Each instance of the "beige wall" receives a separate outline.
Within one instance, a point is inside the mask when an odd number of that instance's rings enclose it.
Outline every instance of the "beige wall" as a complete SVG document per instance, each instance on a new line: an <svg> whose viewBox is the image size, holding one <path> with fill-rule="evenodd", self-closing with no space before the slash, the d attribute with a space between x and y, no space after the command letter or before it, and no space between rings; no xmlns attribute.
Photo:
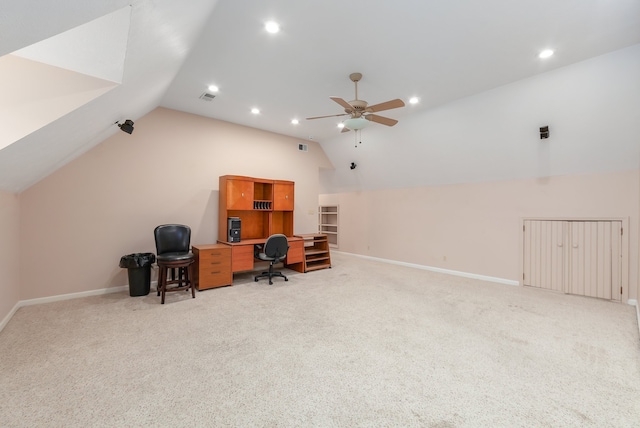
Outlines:
<svg viewBox="0 0 640 428"><path fill-rule="evenodd" d="M213 243L217 238L218 176L229 174L295 181L295 233L308 233L316 230L319 168L330 168L331 164L318 144L308 141L309 152L299 152L297 139L163 108L159 108L135 122L135 131L130 135L120 132L20 194L21 284L20 300L119 286L127 284L126 270L117 266L122 255L135 252L154 252L153 227L165 223L183 223L192 227L192 244Z"/></svg>
<svg viewBox="0 0 640 428"><path fill-rule="evenodd" d="M624 217L629 219L630 252L629 299L638 299L638 229L640 194L640 170L622 172L552 177L540 179L518 180L344 193L320 195L320 204L338 204L340 208L340 250L353 253L393 260L518 281L522 274L520 270L521 219L525 217L579 218L608 217Z"/></svg>
<svg viewBox="0 0 640 428"><path fill-rule="evenodd" d="M0 323L5 318L20 299L19 251L20 247L19 230L20 219L19 216L20 212L18 196L14 194L0 190L0 296Z"/></svg>

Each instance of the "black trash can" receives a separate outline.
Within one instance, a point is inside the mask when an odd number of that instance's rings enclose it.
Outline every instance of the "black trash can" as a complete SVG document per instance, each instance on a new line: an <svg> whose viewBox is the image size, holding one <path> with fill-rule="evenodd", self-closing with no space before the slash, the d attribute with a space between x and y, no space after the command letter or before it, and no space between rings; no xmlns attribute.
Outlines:
<svg viewBox="0 0 640 428"><path fill-rule="evenodd" d="M150 291L151 273L151 266L155 261L155 255L152 253L133 253L121 257L119 267L128 269L129 288L130 296L141 296L148 295Z"/></svg>

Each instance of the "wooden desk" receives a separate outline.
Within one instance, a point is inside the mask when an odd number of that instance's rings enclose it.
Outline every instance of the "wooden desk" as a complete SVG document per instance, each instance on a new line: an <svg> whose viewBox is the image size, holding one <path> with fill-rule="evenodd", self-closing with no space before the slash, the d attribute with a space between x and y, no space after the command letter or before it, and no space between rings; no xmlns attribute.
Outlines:
<svg viewBox="0 0 640 428"><path fill-rule="evenodd" d="M259 239L245 239L239 242L234 242L218 241L218 244L229 246L231 249L231 271L234 273L244 271L253 270L254 266L254 246L266 243L266 238ZM304 261L304 240L296 236L287 237L289 248L287 256L285 260L285 266L300 263Z"/></svg>

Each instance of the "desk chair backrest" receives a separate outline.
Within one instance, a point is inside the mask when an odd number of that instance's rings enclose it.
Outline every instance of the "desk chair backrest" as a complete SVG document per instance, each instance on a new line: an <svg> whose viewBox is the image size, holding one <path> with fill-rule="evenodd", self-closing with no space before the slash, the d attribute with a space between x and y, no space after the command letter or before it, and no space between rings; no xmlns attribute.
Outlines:
<svg viewBox="0 0 640 428"><path fill-rule="evenodd" d="M276 262L278 262L286 257L289 248L287 239L285 235L281 234L276 234L269 236L265 243L263 252L267 259L268 260L273 260Z"/></svg>
<svg viewBox="0 0 640 428"><path fill-rule="evenodd" d="M168 224L166 225L161 225L156 227L154 231L157 255L160 255L168 253L173 253L190 252L190 242L191 230L189 226L177 224Z"/></svg>

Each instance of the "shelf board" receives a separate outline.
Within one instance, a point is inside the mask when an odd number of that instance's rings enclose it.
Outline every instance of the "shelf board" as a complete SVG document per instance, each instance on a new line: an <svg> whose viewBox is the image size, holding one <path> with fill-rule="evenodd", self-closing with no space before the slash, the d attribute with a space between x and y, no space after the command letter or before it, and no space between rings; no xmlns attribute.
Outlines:
<svg viewBox="0 0 640 428"><path fill-rule="evenodd" d="M305 250L305 255L309 256L310 255L323 254L328 252L327 250L321 249L314 249L312 250Z"/></svg>
<svg viewBox="0 0 640 428"><path fill-rule="evenodd" d="M331 267L331 266L327 264L323 264L321 265L311 266L307 266L306 269L307 272L316 270L323 269Z"/></svg>

